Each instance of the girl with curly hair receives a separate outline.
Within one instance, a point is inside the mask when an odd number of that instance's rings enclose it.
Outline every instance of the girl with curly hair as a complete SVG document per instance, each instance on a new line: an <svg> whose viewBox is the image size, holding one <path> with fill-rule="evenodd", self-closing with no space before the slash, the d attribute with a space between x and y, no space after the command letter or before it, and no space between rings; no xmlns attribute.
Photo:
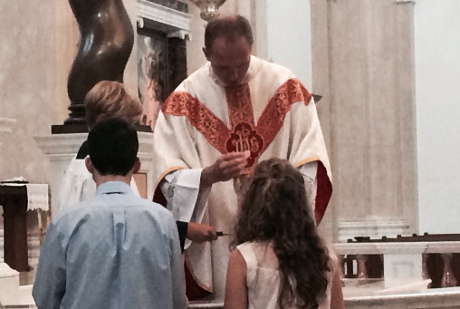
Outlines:
<svg viewBox="0 0 460 309"><path fill-rule="evenodd" d="M318 234L312 214L307 204L307 198L302 174L286 160L272 159L261 162L256 166L251 184L242 201L235 230L235 242L236 248L230 255L227 273L224 309L297 308L309 309L318 308L330 308L337 309L344 308L339 269L336 256L329 251Z"/></svg>

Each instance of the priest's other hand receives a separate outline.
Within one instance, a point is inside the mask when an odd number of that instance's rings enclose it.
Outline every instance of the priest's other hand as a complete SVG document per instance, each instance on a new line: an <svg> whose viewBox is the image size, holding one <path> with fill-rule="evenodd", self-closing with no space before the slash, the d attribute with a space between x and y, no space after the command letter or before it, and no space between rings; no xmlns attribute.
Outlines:
<svg viewBox="0 0 460 309"><path fill-rule="evenodd" d="M193 222L189 222L187 228L187 238L194 242L198 243L202 243L208 241L212 241L217 239L217 235L212 226L205 224L197 223Z"/></svg>
<svg viewBox="0 0 460 309"><path fill-rule="evenodd" d="M246 165L249 152L233 152L231 153L224 154L217 159L212 165L207 167L203 169L201 176L201 181L204 185L209 186L216 182L225 181L232 179L241 175L241 173Z"/></svg>

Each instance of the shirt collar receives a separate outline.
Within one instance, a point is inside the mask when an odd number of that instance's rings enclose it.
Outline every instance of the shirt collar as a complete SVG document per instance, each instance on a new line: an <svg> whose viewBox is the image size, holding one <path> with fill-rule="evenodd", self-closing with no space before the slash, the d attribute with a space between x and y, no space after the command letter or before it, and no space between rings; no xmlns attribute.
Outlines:
<svg viewBox="0 0 460 309"><path fill-rule="evenodd" d="M97 188L96 195L108 194L115 193L124 194L128 194L132 193L132 191L129 185L121 181L110 181L103 183Z"/></svg>

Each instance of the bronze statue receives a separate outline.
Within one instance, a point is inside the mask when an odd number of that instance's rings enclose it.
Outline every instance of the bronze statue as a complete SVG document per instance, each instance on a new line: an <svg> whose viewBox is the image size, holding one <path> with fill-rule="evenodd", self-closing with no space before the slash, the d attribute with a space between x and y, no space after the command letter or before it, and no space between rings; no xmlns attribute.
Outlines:
<svg viewBox="0 0 460 309"><path fill-rule="evenodd" d="M85 96L93 86L102 80L109 80L123 82L123 74L134 43L134 33L132 25L122 0L68 0L79 26L80 36L79 46L68 79L68 93L71 103L69 108L70 114L63 124L72 124L85 123L85 111L83 103Z"/></svg>

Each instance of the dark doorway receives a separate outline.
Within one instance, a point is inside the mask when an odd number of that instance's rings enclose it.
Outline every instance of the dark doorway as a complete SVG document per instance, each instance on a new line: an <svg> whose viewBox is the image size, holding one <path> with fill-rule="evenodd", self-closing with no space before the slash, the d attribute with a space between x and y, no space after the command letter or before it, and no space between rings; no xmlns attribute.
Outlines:
<svg viewBox="0 0 460 309"><path fill-rule="evenodd" d="M168 37L168 32L155 30L156 23L152 23L150 27L138 28L138 34L137 45L138 49L139 97L144 107L144 113L142 119L142 124L150 125L153 131L157 116L162 104L170 94L187 76L186 49L186 44L185 40L174 37Z"/></svg>

